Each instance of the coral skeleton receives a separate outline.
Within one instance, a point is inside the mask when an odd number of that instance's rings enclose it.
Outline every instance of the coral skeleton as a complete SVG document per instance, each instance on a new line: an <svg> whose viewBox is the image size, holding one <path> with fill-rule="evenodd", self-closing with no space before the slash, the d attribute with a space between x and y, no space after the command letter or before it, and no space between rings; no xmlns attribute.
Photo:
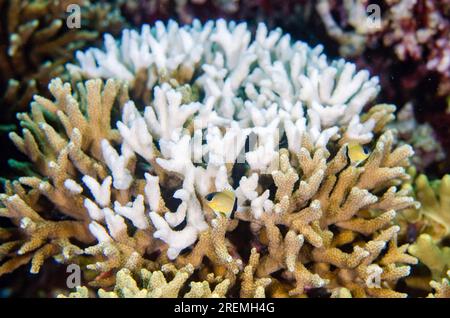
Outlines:
<svg viewBox="0 0 450 318"><path fill-rule="evenodd" d="M3 205L0 213L15 225L0 247L1 275L31 261L31 272L37 272L45 259L51 257L62 263L87 263L86 270L95 274L88 285L100 289L99 297L219 297L306 296L310 290L324 288L335 296L370 297L407 297L396 289L396 282L410 274L410 266L418 260L407 253L408 244L397 245L400 227L394 224L395 215L403 209L416 207L417 203L402 186L410 177L405 170L414 151L410 145L397 145L396 134L386 126L394 117L395 106L383 104L372 105L379 90L377 78L343 60L329 61L320 47L311 48L277 29L270 31L261 23L253 36L245 23L218 21L181 26L174 22L144 25L140 31L124 30L120 40L105 34L105 49L93 48L77 52L78 64L67 65L75 85L54 78L50 84L51 99L35 95L30 113L20 114L22 134L12 133L10 137L20 151L27 155L35 168L35 173L7 183L6 191L0 198ZM227 189L236 193L236 212L230 218L214 213L203 199L209 193ZM348 143L358 143L371 149L365 162L353 164L348 157ZM87 296L87 289L80 288L75 296ZM191 289L182 295L181 288L188 283Z"/></svg>

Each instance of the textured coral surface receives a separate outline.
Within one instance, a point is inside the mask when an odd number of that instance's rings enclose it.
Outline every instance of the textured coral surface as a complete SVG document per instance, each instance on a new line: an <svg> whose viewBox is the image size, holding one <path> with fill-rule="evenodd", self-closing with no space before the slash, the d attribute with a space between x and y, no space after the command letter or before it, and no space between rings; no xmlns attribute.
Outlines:
<svg viewBox="0 0 450 318"><path fill-rule="evenodd" d="M129 298L192 297L450 297L450 182L448 153L450 144L450 7L447 1L417 0L273 0L157 0L106 1L0 0L0 143L5 144L0 155L0 193L0 296ZM225 215L211 209L206 194L230 189L236 197L236 211ZM81 286L68 290L66 266L75 264L81 267ZM71 29L67 24L69 3L81 7L81 29ZM128 22L137 29L123 29Z"/></svg>
<svg viewBox="0 0 450 318"><path fill-rule="evenodd" d="M87 45L91 45L101 39L103 32L107 31L114 34L118 34L124 25L124 20L121 16L119 9L108 3L97 3L81 0L68 1L54 0L1 0L0 6L0 142L3 146L0 155L0 176L12 177L26 166L10 158L19 159L15 150L8 141L7 132L17 129L16 112L27 110L33 95L37 93L47 96L47 85L54 76L63 76L65 63L74 59L74 52ZM69 24L78 20L74 18L78 11L71 6L78 6L80 15L79 20L80 26Z"/></svg>
<svg viewBox="0 0 450 318"><path fill-rule="evenodd" d="M417 0L399 0L379 1L357 0L323 0L319 1L303 0L256 0L244 1L238 0L228 1L206 0L174 0L154 1L144 0L119 2L123 15L137 26L147 23L151 24L160 19L166 20L171 18L183 23L190 23L197 18L203 21L215 18L248 22L252 30L258 22L263 22L270 27L280 27L295 38L305 40L311 45L321 43L329 56L341 55L354 61L359 68L370 70L373 74L379 76L382 89L379 99L396 104L401 108L405 105L412 105L416 118L422 123L431 123L429 127L420 130L410 141L417 144L423 150L422 144L431 139L435 139L432 144L442 143L444 152L450 151L450 116L445 108L450 109L449 72L450 67L449 63L450 53L448 42L450 25L450 9L447 1ZM450 164L434 156L436 148L429 152L429 145L424 155L426 158L424 163L418 163L419 168L427 167L427 172L440 175L450 172ZM378 11L380 16L379 24L370 17Z"/></svg>
<svg viewBox="0 0 450 318"><path fill-rule="evenodd" d="M384 95L389 101L397 103L401 106L409 102L413 102L415 110L421 121L425 120L431 123L438 133L440 140L444 145L447 152L450 150L448 125L450 116L445 114L450 94L450 1L420 0L385 0L381 1L359 0L322 0L317 2L316 8L325 26L329 35L339 43L339 50L342 55L350 57L361 67L368 68L379 75ZM379 12L378 23L367 23L368 13ZM445 171L449 172L449 165L445 164Z"/></svg>
<svg viewBox="0 0 450 318"><path fill-rule="evenodd" d="M0 214L12 222L0 232L2 241L0 274L6 274L25 264L31 263L30 271L37 274L48 257L64 264L80 263L89 288L100 288L99 297L220 297L224 296L263 297L306 296L318 288L333 297L406 297L397 284L410 274L410 266L417 264L417 258L408 253L409 244L403 239L396 217L401 211L419 207L408 187L411 178L406 169L414 152L411 146L398 144L396 132L387 126L394 118L395 106L373 103L379 91L378 79L342 60L329 61L319 46L312 48L277 29L270 31L262 23L252 35L245 24L217 20L180 27L174 22L145 25L139 31L126 29L118 40L106 34L104 48L92 48L76 53L78 63L67 65L72 82L53 79L49 86L51 98L35 95L30 111L19 115L22 132L9 134L11 139L20 151L28 157L32 167L23 177L6 183ZM217 214L206 205L204 196L211 192L231 189L237 196L237 210L232 218ZM349 159L349 145L356 143L369 149L368 157L362 163ZM89 296L89 289L80 288L73 296ZM436 280L433 289L445 290Z"/></svg>
<svg viewBox="0 0 450 318"><path fill-rule="evenodd" d="M7 116L14 111L26 109L32 97L39 90L44 91L50 79L62 73L64 63L72 59L74 51L99 38L100 34L106 30L113 32L122 28L119 13L110 6L101 4L95 5L83 0L77 1L55 1L33 0L29 1L3 0L0 4L0 37L1 41L0 50L0 83L2 114L3 123L8 120ZM69 5L78 5L81 9L80 28L73 28L68 25L69 13L71 13Z"/></svg>

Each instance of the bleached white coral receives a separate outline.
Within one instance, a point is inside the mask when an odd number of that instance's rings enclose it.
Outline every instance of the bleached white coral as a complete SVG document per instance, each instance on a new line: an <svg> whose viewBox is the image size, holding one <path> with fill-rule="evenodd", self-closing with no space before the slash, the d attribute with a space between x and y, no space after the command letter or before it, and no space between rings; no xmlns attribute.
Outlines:
<svg viewBox="0 0 450 318"><path fill-rule="evenodd" d="M281 208L270 199L270 191L258 189L258 176L278 170L279 148L285 137L287 148L294 153L302 153L302 140L307 139L315 147L326 149L331 141L344 135L347 141L353 140L365 144L372 140L375 123L372 119L363 121L359 115L364 107L374 99L379 89L377 77L370 78L368 71L357 71L355 65L341 60L329 63L320 46L312 48L301 42L294 42L279 29L268 31L264 23L258 26L254 40L245 23L218 21L202 25L196 20L192 25L178 26L173 20L166 25L159 22L153 27L144 24L140 32L125 29L121 39L116 41L109 35L105 35L105 50L94 48L76 54L80 65L68 65L69 71L87 77L114 77L136 85L136 78L147 80L145 86L152 91L151 103L140 111L133 101L126 102L122 110L122 118L116 124L122 139L121 154L106 141L102 142L103 156L111 172L114 189L131 189L133 180L129 165L134 154L169 174L178 176L183 183L173 196L181 201L175 211L171 211L161 203L161 174L145 173L145 197L139 196L129 203L107 202L107 193L88 177L86 184L91 188L97 204L88 199L84 203L92 219L105 223L113 238L121 229L123 217L127 218L140 230L152 225L156 230L153 235L168 244L168 254L171 259L176 258L182 250L193 245L201 232L209 226L205 216L205 209L199 198L210 192L233 188L232 168L235 163L248 164L249 174L240 177L236 191L239 211L251 210L257 220L265 213L279 212ZM180 86L186 83L199 89L201 93L194 101L185 101ZM100 224L92 223L90 227L95 237L107 240ZM310 180L321 180L324 176L324 169L318 169ZM299 188L307 188L312 192L313 187L302 181ZM75 191L76 187L69 182L67 187ZM175 229L184 223L182 230ZM315 181L314 186L318 187L320 182Z"/></svg>
<svg viewBox="0 0 450 318"><path fill-rule="evenodd" d="M397 189L408 176L405 172L412 149L406 146L396 147L395 135L384 127L393 118L394 106L378 105L361 114L378 90L377 79L343 61L328 62L320 47L311 48L261 24L253 38L246 25L220 21L181 27L172 22L165 26L158 22L154 28L144 26L142 32L126 31L119 42L107 35L105 52L95 48L79 54L81 66L70 66L75 81L91 76L117 77L109 80L93 79L72 87L55 79L49 87L53 100L37 97L31 115L21 114L22 136L12 132L11 138L19 149L30 158L39 174L5 184L7 193L0 195L1 213L21 225L19 241L2 245L8 260L0 266L0 275L29 261L35 273L48 256L66 262L83 253L90 255L87 268L97 274L92 284L110 287L117 271L124 268L135 276L143 269L157 273L164 263L170 277L179 268L188 266L209 283L242 284L241 296L264 295L266 285L273 283L270 293L275 296L302 295L312 288L346 287L355 296L406 296L391 289L401 277L405 277L416 260L406 253L408 245L396 246L399 227L391 225L397 211L415 204L406 191ZM205 195L226 189L234 190L237 200L235 213L217 213ZM357 165L350 163L348 144L352 141L371 144L371 152L364 162ZM42 210L40 195L44 196L65 219ZM75 240L85 244L84 252L73 244ZM380 288L369 287L380 279ZM9 232L0 231L0 236L8 238Z"/></svg>
<svg viewBox="0 0 450 318"><path fill-rule="evenodd" d="M308 114L319 118L319 130L348 123L358 114L367 103L374 99L379 89L377 77L370 78L367 71L356 71L355 65L341 60L329 64L320 46L312 49L302 42L292 42L289 35L285 35L278 29L269 32L263 23L258 26L255 40L251 42L251 34L244 23L237 24L220 20L215 23L209 22L202 26L197 20L191 25L180 27L173 21L166 26L158 22L154 28L145 25L140 32L125 30L121 41L115 42L109 35L105 36L105 51L91 49L77 54L80 66L70 65L69 69L89 77L116 77L132 82L141 70L149 71L167 69L173 72L183 65L182 69L197 69L198 64L202 65L200 74L185 79L201 87L205 93L201 104L176 106L180 101L180 95L174 92L169 93L167 84L155 88L155 106L146 111L146 119L156 137L169 138L171 129L178 128L196 109L205 107L211 110L211 102L220 117L238 119L244 123L252 122L256 126L264 124L261 111L270 113L264 116L274 118L277 114L286 113L286 105L296 105L300 102L312 112ZM173 111L180 106L177 116L167 116L167 106L163 106L167 97L171 100L169 108ZM292 114L288 116L295 122L301 114ZM154 87L153 77L149 77L148 88ZM116 68L126 68L126 72L118 70L110 71ZM212 119L206 115L204 119Z"/></svg>
<svg viewBox="0 0 450 318"><path fill-rule="evenodd" d="M90 77L114 77L132 82L140 69L148 70L149 73L156 72L160 74L170 73L182 67L194 69L192 66L199 62L204 48L202 44L212 27L212 22L202 27L197 21L189 31L185 28L180 28L177 23L170 21L167 26L161 22L156 22L154 29L148 25L144 25L140 33L134 30L125 29L119 43L109 34L105 34L105 51L98 49L91 49L85 52L78 51L76 55L84 74ZM153 86L150 81L148 87ZM68 67L76 69L72 66Z"/></svg>
<svg viewBox="0 0 450 318"><path fill-rule="evenodd" d="M130 149L141 156L148 161L154 157L153 142L153 138L149 131L148 131L146 123L144 119L137 110L133 101L129 101L124 106L122 120L117 122L117 126L123 139L123 143L127 145ZM104 152L106 153L109 145L104 141ZM138 135L141 138L134 138Z"/></svg>
<svg viewBox="0 0 450 318"><path fill-rule="evenodd" d="M149 227L148 221L145 215L144 199L142 195L138 195L135 200L136 201L130 202L123 207L119 202L115 201L114 204L114 211L118 214L132 221L133 225L137 228L143 230Z"/></svg>
<svg viewBox="0 0 450 318"><path fill-rule="evenodd" d="M102 140L101 146L102 146L103 157L106 163L112 174L113 178L113 184L114 188L122 190L128 189L131 183L133 178L130 172L127 168L128 161L132 155L127 148L125 143L122 149L122 153L120 156L118 153L109 143L107 140Z"/></svg>
<svg viewBox="0 0 450 318"><path fill-rule="evenodd" d="M187 119L199 109L200 104L196 103L181 105L182 99L181 93L175 91L167 84L165 83L160 86L156 86L154 91L155 97L153 107L147 107L145 110L145 118L149 128L155 138L169 139L173 132L175 132L182 128Z"/></svg>
<svg viewBox="0 0 450 318"><path fill-rule="evenodd" d="M195 194L186 193L186 190L178 190L174 197L181 199L182 201L175 213L167 212L163 218L155 212L150 212L150 217L157 230L154 234L155 238L159 238L168 244L169 248L167 252L169 258L172 259L176 258L182 250L194 244L197 238L199 232L205 230L208 226L204 220L202 208L199 202L195 197ZM186 218L187 223L183 230L178 231L171 229L181 223Z"/></svg>
<svg viewBox="0 0 450 318"><path fill-rule="evenodd" d="M103 207L107 206L108 205L110 201L110 197L111 193L110 189L112 181L112 179L109 175L101 184L98 181L91 177L87 175L82 178L82 179L91 192L97 203Z"/></svg>

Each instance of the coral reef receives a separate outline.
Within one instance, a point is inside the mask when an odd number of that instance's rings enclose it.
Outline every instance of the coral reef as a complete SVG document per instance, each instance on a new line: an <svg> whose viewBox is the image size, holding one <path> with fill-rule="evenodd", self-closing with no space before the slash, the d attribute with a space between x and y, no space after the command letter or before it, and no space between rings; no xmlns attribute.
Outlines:
<svg viewBox="0 0 450 318"><path fill-rule="evenodd" d="M109 4L105 3L96 4L83 0L66 1L52 0L29 0L25 1L13 0L2 0L0 5L0 104L2 112L1 121L3 131L11 128L14 112L26 110L33 94L44 91L51 78L61 75L64 69L64 64L73 58L73 53L87 44L98 40L101 34L107 30L111 33L119 32L123 26L123 21L118 10ZM69 5L78 5L80 9L80 28L72 28L66 23L73 12Z"/></svg>
<svg viewBox="0 0 450 318"><path fill-rule="evenodd" d="M380 76L384 100L402 105L412 102L419 121L431 124L438 134L438 137L446 152L450 151L450 132L448 128L450 121L450 114L445 114L450 92L450 6L448 1L418 0L385 0L381 1L359 0L322 0L317 2L316 8L329 34L339 45L340 53L347 57L351 57L358 66L367 69ZM441 175L450 171L450 166L446 164L438 169Z"/></svg>
<svg viewBox="0 0 450 318"><path fill-rule="evenodd" d="M196 17L202 21L219 17L229 20L247 21L252 30L257 22L262 22L271 27L280 27L297 39L307 41L310 45L320 43L324 44L328 55L335 54L340 50L341 55L354 60L360 69L367 69L380 77L382 92L381 99L401 106L413 103L420 130L413 137L413 142L420 143L419 148L425 151L423 162L418 162L419 171L423 169L423 165L428 166L440 175L450 172L450 164L439 162L440 153L437 144L441 143L446 152L450 151L450 116L444 113L450 99L449 78L449 51L450 9L446 1L418 0L373 1L365 0L323 0L319 1L301 0L273 1L257 0L228 2L212 0L188 1L153 1L139 0L122 3L121 8L125 15L139 27L143 22L152 23L160 18L164 19L173 18L182 23L191 23ZM432 132L424 122L431 124L437 133ZM421 155L417 153L413 162L417 162ZM376 18L377 12L381 13L379 23ZM424 147L426 141L433 141L429 146ZM436 155L439 163L435 165L433 160ZM428 151L436 146L436 151ZM437 143L431 139L436 137Z"/></svg>
<svg viewBox="0 0 450 318"><path fill-rule="evenodd" d="M411 160L411 162L417 171L424 172L429 167L438 164L442 164L446 157L446 155L441 144L437 139L436 133L429 123L424 123L421 124L417 122L412 103L408 103L397 113L397 121L391 124L390 128L397 130L400 143L409 144L414 148L415 153Z"/></svg>
<svg viewBox="0 0 450 318"><path fill-rule="evenodd" d="M407 297L396 289L399 280L409 275L411 266L418 260L406 252L409 244L398 244L399 227L393 221L398 211L418 205L402 185L411 178L405 170L413 153L411 145L397 145L396 135L387 126L394 118L395 107L387 104L372 105L379 90L378 79L344 60L328 61L320 46L312 48L283 34L279 29L269 31L264 24L259 24L253 38L245 23L219 21L197 22L181 27L173 21L142 27L141 31L125 30L119 42L105 34L105 49L92 48L77 52L78 64L67 65L73 83L54 78L49 85L50 99L36 95L29 113L19 114L23 132L10 134L12 141L34 166L29 175L7 183L0 214L11 221L12 226L1 230L1 276L31 261L31 272L37 273L45 260L51 257L60 263L82 263L90 287L103 288L99 296L237 296L236 285L240 296L307 296L310 291L321 288L335 297ZM203 199L209 192L233 189L237 198L237 211L232 219L217 215L207 207ZM348 161L347 143L360 143L371 150L367 160L356 165ZM190 292L178 294L191 276ZM79 296L86 296L87 289L78 289Z"/></svg>
<svg viewBox="0 0 450 318"><path fill-rule="evenodd" d="M413 60L423 64L425 68L422 72L436 72L441 76L439 94L447 96L450 92L450 19L449 4L445 1L419 0L388 0L382 1L383 8L378 5L374 6L375 2L364 0L350 0L336 1L320 0L317 5L317 9L330 35L340 43L340 52L345 56L356 56L360 54L367 48L376 47L381 42L383 46L391 48L399 61ZM376 12L376 6L379 10L380 16L373 19L368 18L368 14ZM334 19L333 12L338 12L340 16L338 21ZM379 17L379 21L374 20Z"/></svg>
<svg viewBox="0 0 450 318"><path fill-rule="evenodd" d="M450 266L450 247L439 247L429 234L421 234L415 243L409 247L409 252L417 257L430 271L433 278L435 279L443 277Z"/></svg>
<svg viewBox="0 0 450 318"><path fill-rule="evenodd" d="M435 101L431 100L427 107L432 107L426 110L422 109L420 116L423 120L431 125L435 130L437 139L446 153L449 153L450 147L450 112L445 113L445 109L433 109L434 102ZM444 160L441 165L443 166L436 170L438 170L437 176L442 176L443 174L450 173L450 160Z"/></svg>
<svg viewBox="0 0 450 318"><path fill-rule="evenodd" d="M434 298L450 298L450 287L449 280L448 278L444 278L439 282L433 281L430 283L431 287L435 290L435 294L431 294L427 297ZM450 270L448 273L447 271L447 275L450 279Z"/></svg>
<svg viewBox="0 0 450 318"><path fill-rule="evenodd" d="M409 253L418 258L419 262L417 266L417 274L410 277L406 280L407 284L413 288L431 291L429 283L431 279L439 281L445 277L447 272L450 267L450 248L448 242L450 235L450 175L446 175L441 179L429 181L427 177L422 174L416 177L414 171L410 172L414 183L411 189L415 198L422 203L420 209L405 209L398 216L397 220L402 229L399 235L407 241L412 242L408 249Z"/></svg>
<svg viewBox="0 0 450 318"><path fill-rule="evenodd" d="M450 235L450 175L446 175L441 179L429 181L426 175L422 174L415 178L414 196L421 202L421 207L417 210L405 210L402 214L411 222L420 222L420 233L425 233L430 235L434 240L439 242L441 241Z"/></svg>
<svg viewBox="0 0 450 318"><path fill-rule="evenodd" d="M173 264L167 264L162 266L161 270L152 272L145 269L141 270L138 281L135 280L128 269L123 269L117 272L115 285L112 291L106 291L100 288L97 295L101 298L174 298L178 297L191 298L224 298L232 284L229 279L224 279L211 273L207 275L206 280L199 282L191 280L188 284L188 280L194 272L194 267L189 264L178 270ZM259 261L259 255L254 247L251 252L249 263L244 269L241 275L241 284L240 297L249 298L265 298L265 287L271 283L271 278L265 278L256 279L252 276ZM78 287L76 292L70 293L68 297L73 298L89 298L90 296L88 287ZM189 290L182 295L180 290L187 285L189 285ZM168 281L166 277L169 276L172 278ZM64 298L62 294L57 297ZM212 290L210 286L215 286Z"/></svg>

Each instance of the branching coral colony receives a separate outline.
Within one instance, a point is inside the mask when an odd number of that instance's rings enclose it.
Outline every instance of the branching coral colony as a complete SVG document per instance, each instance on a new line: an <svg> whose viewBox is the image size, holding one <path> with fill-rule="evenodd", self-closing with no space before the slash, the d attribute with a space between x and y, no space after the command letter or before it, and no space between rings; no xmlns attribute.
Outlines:
<svg viewBox="0 0 450 318"><path fill-rule="evenodd" d="M121 30L123 22L118 11L108 4L93 4L85 0L62 1L58 0L0 0L0 104L2 112L1 124L11 124L12 116L14 112L26 110L33 94L44 90L52 77L59 76L64 70L64 65L72 58L73 52L98 39L103 32L107 31ZM71 13L75 13L75 4L80 10L80 27L69 26L67 22L74 22L75 18L70 18Z"/></svg>
<svg viewBox="0 0 450 318"><path fill-rule="evenodd" d="M253 38L246 25L217 21L180 27L174 22L143 26L141 32L125 29L120 41L106 34L104 50L93 48L77 53L78 65L68 65L74 85L55 79L48 85L53 99L35 96L29 113L20 114L22 134L11 133L11 139L19 149L29 157L35 168L34 174L7 183L1 215L17 226L1 230L1 275L31 261L31 272L37 273L45 259L52 257L58 262L83 264L90 287L101 287L100 296L212 296L271 297L306 296L312 289L321 288L335 297L406 297L395 289L397 281L408 275L417 258L407 254L408 245L397 246L397 235L400 228L392 222L398 211L418 205L406 190L399 187L410 178L405 169L414 150L408 145L396 146L395 134L385 127L394 117L395 106L380 104L363 111L378 94L378 82L365 71L356 72L354 65L343 60L328 62L320 47L310 48L305 43L292 41L278 29L269 32L264 24L259 25ZM237 210L233 218L218 216L207 207L203 198L207 193L232 188L237 197ZM368 160L358 164L349 163L347 153L348 142L356 142L371 148ZM180 292L184 285L190 285L190 291ZM78 295L88 295L82 287Z"/></svg>
<svg viewBox="0 0 450 318"><path fill-rule="evenodd" d="M446 97L450 95L450 3L446 1L420 0L387 0L383 1L353 0L332 1L320 0L316 6L318 12L327 30L328 34L338 42L340 47L340 53L345 56L358 56L364 51L381 47L385 47L383 61L386 54L390 54L396 58L398 63L404 63L408 73L402 76L402 90L411 92L417 88L421 81L428 81L432 78L437 78L436 96ZM367 17L368 14L375 19L373 24ZM376 52L367 52L367 55L376 55ZM386 65L393 63L385 63L384 68L394 66Z"/></svg>
<svg viewBox="0 0 450 318"><path fill-rule="evenodd" d="M450 175L446 175L440 180L429 181L425 175L420 175L415 179L414 186L414 191L417 198L422 204L420 209L406 209L401 212L398 219L402 228L400 235L408 237L411 233L418 238L406 238L410 241L416 241L408 249L409 253L417 257L420 262L418 269L421 269L421 265L427 268L427 271L416 271L419 273L407 279L406 283L413 288L425 290L430 290L429 282L431 278L436 281L446 280L446 273L450 268L450 247L448 247L448 239L450 235ZM414 172L410 173L414 176Z"/></svg>

